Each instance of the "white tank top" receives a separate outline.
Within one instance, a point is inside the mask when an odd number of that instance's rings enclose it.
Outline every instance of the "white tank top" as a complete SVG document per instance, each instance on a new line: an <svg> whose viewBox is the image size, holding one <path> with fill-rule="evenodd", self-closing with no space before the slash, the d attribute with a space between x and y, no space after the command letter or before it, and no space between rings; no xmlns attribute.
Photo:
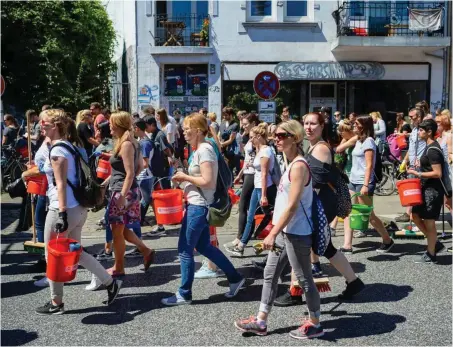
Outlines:
<svg viewBox="0 0 453 347"><path fill-rule="evenodd" d="M311 222L311 209L313 197L313 193L311 171L310 173L309 182L304 188L302 195L295 214L283 231L290 234L301 235L308 235L312 234ZM303 161L308 166L308 164L306 160L300 156L298 156L290 163L287 169L283 174L281 178L277 193L273 215L273 219L272 223L275 225L288 205L289 197L289 193L291 185L290 176L292 165L296 162ZM307 220L307 216L310 220L310 221Z"/></svg>

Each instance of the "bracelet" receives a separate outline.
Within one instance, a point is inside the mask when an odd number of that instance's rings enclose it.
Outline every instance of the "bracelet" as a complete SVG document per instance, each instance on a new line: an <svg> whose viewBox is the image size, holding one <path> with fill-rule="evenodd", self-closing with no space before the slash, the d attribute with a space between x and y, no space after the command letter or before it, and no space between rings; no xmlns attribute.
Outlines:
<svg viewBox="0 0 453 347"><path fill-rule="evenodd" d="M363 185L363 186L368 188L368 185Z"/></svg>

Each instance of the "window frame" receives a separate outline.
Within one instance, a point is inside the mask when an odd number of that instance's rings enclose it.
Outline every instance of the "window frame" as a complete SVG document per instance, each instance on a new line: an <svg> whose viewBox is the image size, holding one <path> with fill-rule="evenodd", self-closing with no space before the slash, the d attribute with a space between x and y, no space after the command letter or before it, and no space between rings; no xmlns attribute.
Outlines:
<svg viewBox="0 0 453 347"><path fill-rule="evenodd" d="M277 18L276 7L276 1L272 0L267 0L271 2L271 15L257 16L252 16L252 4L253 0L247 0L246 3L247 21L250 22L275 22ZM260 0L256 0L254 1L258 1Z"/></svg>
<svg viewBox="0 0 453 347"><path fill-rule="evenodd" d="M307 12L306 16L291 16L287 15L287 1L284 1L283 12L283 18L284 22L313 22L314 18L314 0L306 0L306 7Z"/></svg>

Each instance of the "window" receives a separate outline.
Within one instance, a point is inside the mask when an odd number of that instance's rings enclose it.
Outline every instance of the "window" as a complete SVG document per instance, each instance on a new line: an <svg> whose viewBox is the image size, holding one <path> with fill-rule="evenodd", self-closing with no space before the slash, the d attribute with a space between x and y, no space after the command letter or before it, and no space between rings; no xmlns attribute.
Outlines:
<svg viewBox="0 0 453 347"><path fill-rule="evenodd" d="M365 16L365 6L364 1L352 1L350 4L350 16Z"/></svg>
<svg viewBox="0 0 453 347"><path fill-rule="evenodd" d="M307 16L307 1L287 1L286 4L286 16L289 17L303 17Z"/></svg>
<svg viewBox="0 0 453 347"><path fill-rule="evenodd" d="M271 16L272 14L272 1L251 1L250 8L250 13L252 17L258 17Z"/></svg>

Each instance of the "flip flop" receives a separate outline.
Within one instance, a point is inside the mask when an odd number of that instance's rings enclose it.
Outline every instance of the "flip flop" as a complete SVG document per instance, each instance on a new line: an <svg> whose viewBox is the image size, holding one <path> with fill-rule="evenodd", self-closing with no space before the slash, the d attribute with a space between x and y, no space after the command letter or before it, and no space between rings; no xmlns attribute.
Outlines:
<svg viewBox="0 0 453 347"><path fill-rule="evenodd" d="M124 272L120 272L113 269L114 268L110 268L106 270L108 274L112 276L113 277L118 277L125 276L125 273Z"/></svg>

